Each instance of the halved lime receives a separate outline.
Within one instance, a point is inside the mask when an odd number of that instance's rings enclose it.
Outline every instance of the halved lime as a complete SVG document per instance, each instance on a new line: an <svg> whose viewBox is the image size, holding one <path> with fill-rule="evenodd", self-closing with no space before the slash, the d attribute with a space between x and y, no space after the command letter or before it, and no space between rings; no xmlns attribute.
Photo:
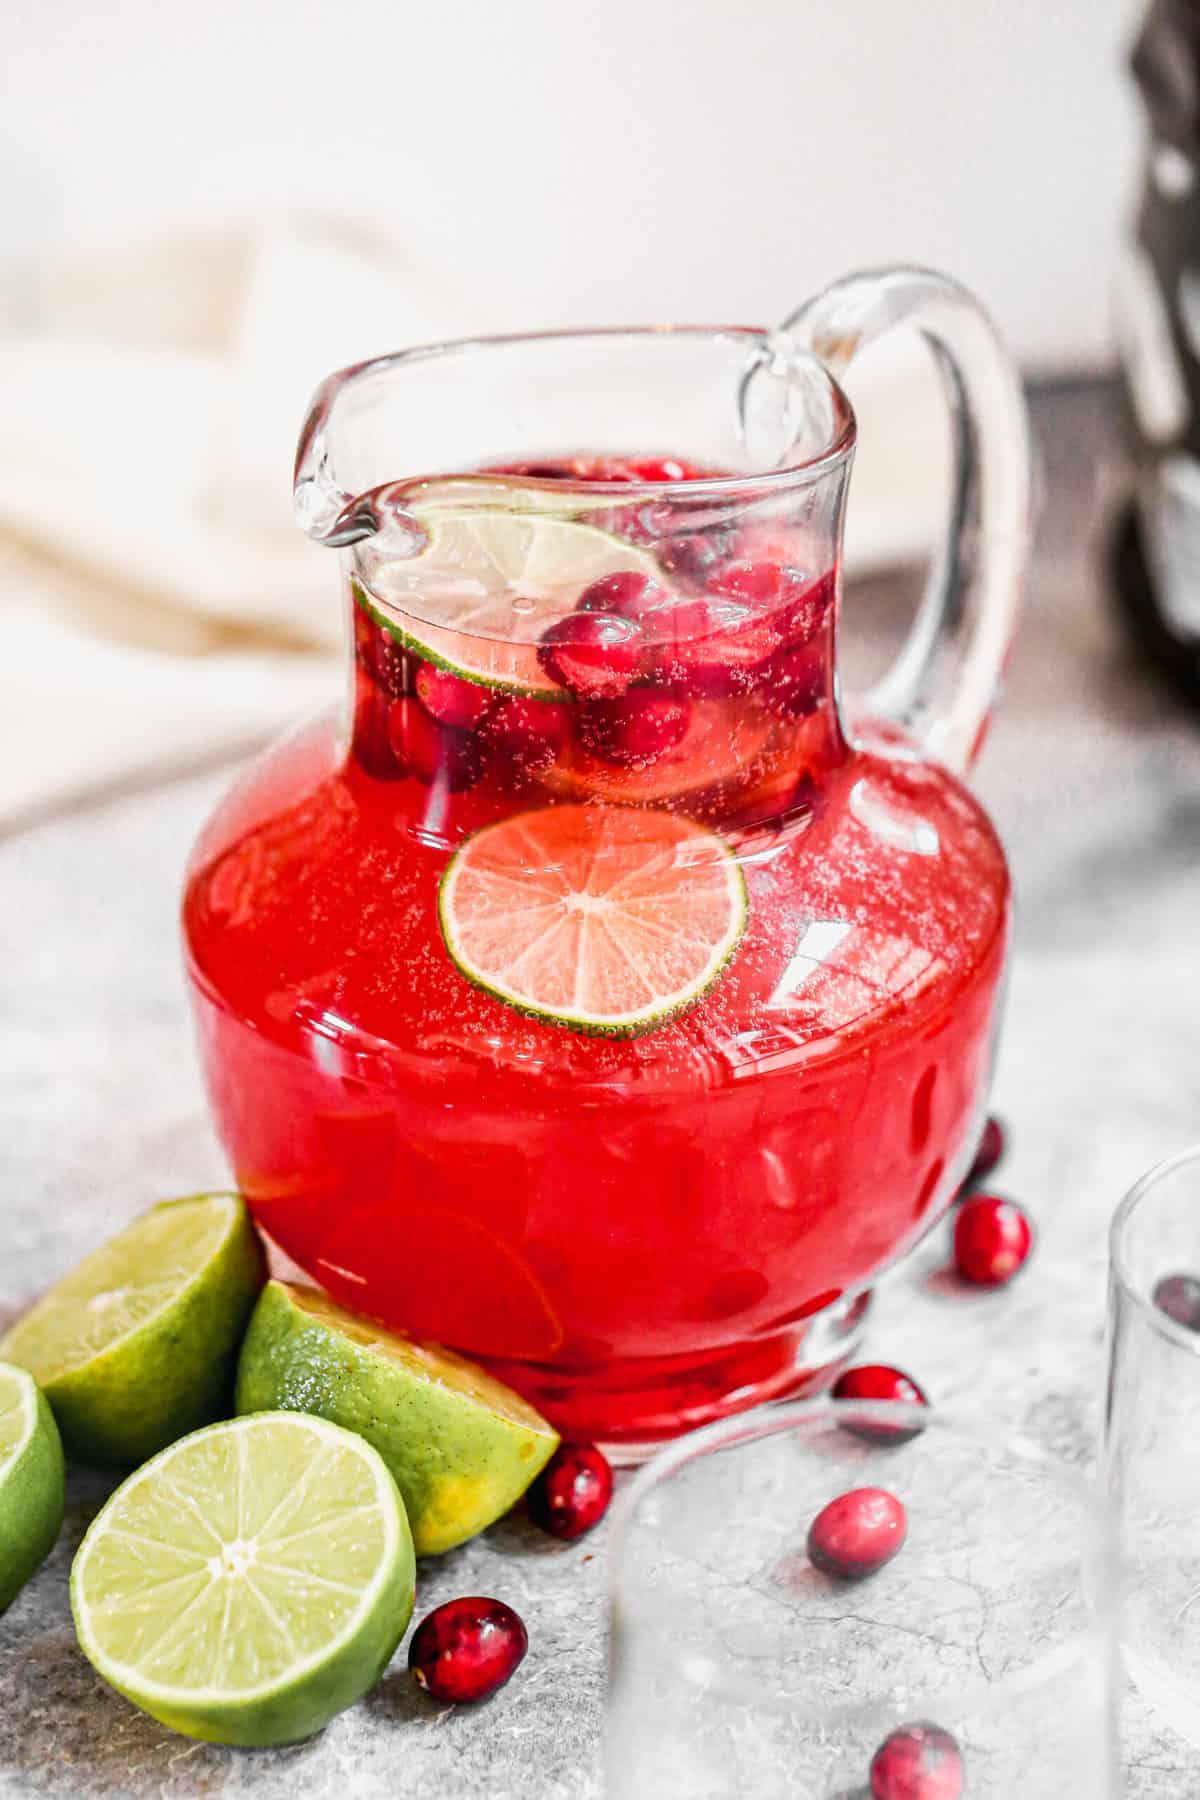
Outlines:
<svg viewBox="0 0 1200 1800"><path fill-rule="evenodd" d="M354 596L365 612L411 652L468 680L499 690L550 700L566 700L569 695L548 676L538 663L537 643L548 626L572 612L583 589L601 577L628 570L663 581L662 570L650 554L594 526L533 511L426 507L412 509L428 538L424 549L415 558L380 562L371 573L370 591L356 580Z"/></svg>
<svg viewBox="0 0 1200 1800"><path fill-rule="evenodd" d="M57 1538L64 1514L64 1459L59 1435L47 1402L28 1371L0 1362L0 1613L6 1608L41 1563Z"/></svg>
<svg viewBox="0 0 1200 1800"><path fill-rule="evenodd" d="M516 1394L475 1365L447 1351L410 1340L344 1311L315 1289L271 1281L262 1293L243 1346L237 1381L237 1408L241 1414L274 1407L316 1413L362 1435L383 1457L403 1494L417 1554L441 1553L477 1534L512 1506L545 1464L560 1440L548 1423Z"/></svg>
<svg viewBox="0 0 1200 1800"><path fill-rule="evenodd" d="M265 1276L264 1256L243 1202L236 1195L208 1194L159 1204L83 1260L20 1319L0 1344L0 1354L34 1374L49 1401L69 1454L100 1464L133 1465L227 1408L239 1342Z"/></svg>
<svg viewBox="0 0 1200 1800"><path fill-rule="evenodd" d="M465 842L450 861L440 885L439 920L449 955L469 981L531 1017L592 1034L629 1038L652 1030L690 1007L712 987L730 959L747 924L748 900L743 875L730 847L714 832L688 819L659 811L599 805L560 805L518 814L481 829Z"/></svg>
<svg viewBox="0 0 1200 1800"><path fill-rule="evenodd" d="M314 1733L373 1686L400 1641L414 1606L415 1559L402 1500L380 1456L363 1440L326 1421L290 1413L264 1413L207 1427L172 1445L125 1481L93 1521L74 1560L70 1596L80 1647L102 1677L143 1711L190 1737L246 1746L288 1744Z"/></svg>

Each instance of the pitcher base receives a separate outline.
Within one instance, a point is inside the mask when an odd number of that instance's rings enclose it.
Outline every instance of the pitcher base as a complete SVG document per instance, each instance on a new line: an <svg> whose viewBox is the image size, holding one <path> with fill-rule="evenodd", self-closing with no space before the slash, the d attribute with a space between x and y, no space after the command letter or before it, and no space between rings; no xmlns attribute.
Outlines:
<svg viewBox="0 0 1200 1800"><path fill-rule="evenodd" d="M839 1301L800 1327L772 1337L722 1349L698 1358L665 1357L613 1364L599 1372L553 1370L526 1364L489 1362L489 1367L547 1415L565 1439L598 1443L615 1467L635 1466L675 1437L756 1405L820 1392L853 1357L864 1336L873 1298L869 1290Z"/></svg>

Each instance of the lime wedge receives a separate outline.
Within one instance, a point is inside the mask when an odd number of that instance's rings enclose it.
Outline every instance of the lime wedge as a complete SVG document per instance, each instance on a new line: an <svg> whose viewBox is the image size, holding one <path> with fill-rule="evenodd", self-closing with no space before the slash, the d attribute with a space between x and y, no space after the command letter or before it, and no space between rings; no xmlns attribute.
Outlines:
<svg viewBox="0 0 1200 1800"><path fill-rule="evenodd" d="M385 1465L369 1444L325 1421L294 1414L262 1414L207 1427L170 1446L119 1486L87 1531L71 1572L71 1600L80 1647L103 1678L144 1712L188 1736L237 1745L279 1745L307 1737L368 1691L389 1661L412 1615L415 1561L403 1503Z"/></svg>
<svg viewBox="0 0 1200 1800"><path fill-rule="evenodd" d="M560 1440L547 1422L521 1398L473 1364L449 1352L410 1340L345 1312L315 1289L270 1281L262 1293L244 1343L238 1371L237 1408L242 1413L277 1408L314 1413L361 1434L382 1456L403 1495L417 1554L439 1554L477 1534L511 1507L545 1465Z"/></svg>
<svg viewBox="0 0 1200 1800"><path fill-rule="evenodd" d="M0 1362L0 1614L4 1611L46 1556L57 1537L64 1514L64 1460L59 1436L51 1411L33 1378L25 1370Z"/></svg>
<svg viewBox="0 0 1200 1800"><path fill-rule="evenodd" d="M242 1201L235 1195L200 1195L156 1206L94 1252L38 1301L0 1343L0 1355L33 1373L47 1396L69 1453L91 1463L133 1465L226 1409L240 1339L265 1275L263 1253Z"/></svg>
<svg viewBox="0 0 1200 1800"><path fill-rule="evenodd" d="M353 583L357 603L409 651L461 677L498 690L553 701L569 697L540 667L536 645L547 627L571 612L584 589L600 577L624 571L641 573L663 584L663 573L652 555L593 526L532 511L415 508L413 513L428 536L424 550L412 559L383 562L372 572L370 593L360 582Z"/></svg>
<svg viewBox="0 0 1200 1800"><path fill-rule="evenodd" d="M602 805L560 805L516 815L479 830L454 854L441 880L439 916L444 941L455 964L471 983L530 1016L591 1034L630 1038L656 1028L695 1004L719 978L743 934L749 910L743 874L729 846L716 833L686 818L658 811Z"/></svg>

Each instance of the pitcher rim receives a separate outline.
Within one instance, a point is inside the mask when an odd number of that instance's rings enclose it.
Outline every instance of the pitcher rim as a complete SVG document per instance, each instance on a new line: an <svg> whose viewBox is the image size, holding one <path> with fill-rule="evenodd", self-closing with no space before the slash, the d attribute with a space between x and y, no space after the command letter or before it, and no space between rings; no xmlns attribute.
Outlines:
<svg viewBox="0 0 1200 1800"><path fill-rule="evenodd" d="M475 335L432 341L373 356L335 370L320 382L309 405L300 434L294 466L294 493L323 474L326 482L324 437L338 399L357 382L400 369L405 365L451 355L530 344L575 341L686 337L740 340L767 353L807 365L824 382L833 402L833 423L827 439L813 454L772 469L728 475L687 476L673 480L636 479L620 483L623 493L651 496L685 492L698 498L733 498L750 490L770 492L801 480L812 482L842 466L853 453L858 435L854 410L843 388L821 360L771 329L755 326L662 323L554 328L546 330ZM512 486L592 496L612 493L611 482L570 476L515 476L486 471L454 471L455 478L474 483ZM429 478L429 471L396 474L396 486ZM750 361L740 377L741 394L763 361ZM348 504L356 497L342 494Z"/></svg>

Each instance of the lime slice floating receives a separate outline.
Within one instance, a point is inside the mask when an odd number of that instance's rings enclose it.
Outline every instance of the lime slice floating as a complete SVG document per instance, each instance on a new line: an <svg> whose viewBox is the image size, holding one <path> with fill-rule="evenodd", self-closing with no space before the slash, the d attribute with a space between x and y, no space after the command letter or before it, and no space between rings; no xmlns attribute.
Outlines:
<svg viewBox="0 0 1200 1800"><path fill-rule="evenodd" d="M359 1433L380 1452L403 1494L417 1554L441 1553L477 1534L511 1507L546 1463L559 1441L556 1433L532 1407L475 1365L448 1352L412 1341L343 1311L315 1289L271 1281L262 1293L242 1350L237 1383L237 1409L243 1413L273 1408L315 1413Z"/></svg>
<svg viewBox="0 0 1200 1800"><path fill-rule="evenodd" d="M80 1647L103 1678L140 1708L176 1731L211 1741L249 1746L287 1744L310 1735L370 1689L394 1652L412 1614L415 1560L403 1502L382 1460L363 1440L323 1420L273 1412L210 1426L170 1446L118 1488L92 1523L76 1556L71 1577L71 1600Z"/></svg>
<svg viewBox="0 0 1200 1800"><path fill-rule="evenodd" d="M573 611L580 595L595 579L621 571L634 571L664 582L659 564L643 550L592 526L535 512L428 507L412 509L429 540L420 554L410 559L382 562L371 576L371 592L355 581L355 598L368 615L413 653L468 680L499 690L552 701L570 697L541 670L536 645L548 626Z"/></svg>
<svg viewBox="0 0 1200 1800"><path fill-rule="evenodd" d="M8 1606L45 1557L57 1538L64 1514L64 1461L60 1438L48 1404L28 1371L0 1362L0 1613Z"/></svg>
<svg viewBox="0 0 1200 1800"><path fill-rule="evenodd" d="M241 1199L217 1193L157 1205L93 1253L35 1304L0 1343L0 1355L32 1372L46 1394L69 1452L86 1461L120 1466L138 1463L177 1437L226 1410L239 1342L265 1276L264 1255Z"/></svg>
<svg viewBox="0 0 1200 1800"><path fill-rule="evenodd" d="M448 952L467 980L532 1017L592 1034L629 1038L650 1031L690 1007L713 986L735 950L747 921L748 901L742 872L729 846L716 833L687 819L656 811L597 805L560 805L512 816L477 832L454 854L441 880L439 920Z"/></svg>

